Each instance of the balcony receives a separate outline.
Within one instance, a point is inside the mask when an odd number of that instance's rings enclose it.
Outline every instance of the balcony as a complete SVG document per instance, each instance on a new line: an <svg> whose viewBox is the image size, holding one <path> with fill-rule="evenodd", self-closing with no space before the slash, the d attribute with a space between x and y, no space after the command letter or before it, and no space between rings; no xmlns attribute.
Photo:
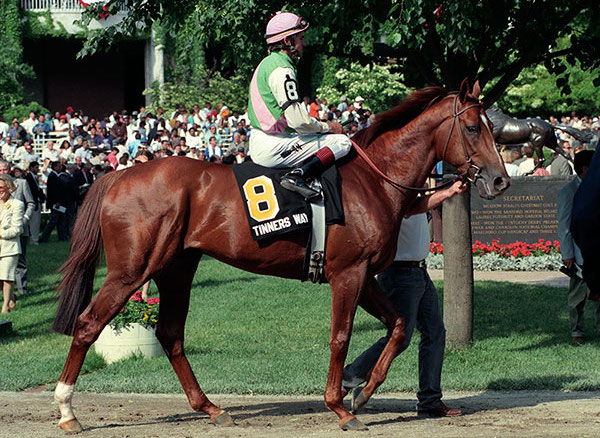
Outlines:
<svg viewBox="0 0 600 438"><path fill-rule="evenodd" d="M55 28L62 27L70 34L76 34L81 33L82 29L75 23L81 19L81 15L85 7L77 0L20 0L20 6L25 10L37 13L49 11L51 19ZM127 7L122 5L117 14L109 16L105 18L91 21L88 27L90 29L95 29L114 26L119 24L127 11ZM45 16L39 16L38 20L45 20Z"/></svg>
<svg viewBox="0 0 600 438"><path fill-rule="evenodd" d="M52 12L74 12L81 13L84 7L78 0L21 0L21 7L26 10L35 11L45 11L49 9ZM119 12L124 12L127 10L126 6L122 5Z"/></svg>

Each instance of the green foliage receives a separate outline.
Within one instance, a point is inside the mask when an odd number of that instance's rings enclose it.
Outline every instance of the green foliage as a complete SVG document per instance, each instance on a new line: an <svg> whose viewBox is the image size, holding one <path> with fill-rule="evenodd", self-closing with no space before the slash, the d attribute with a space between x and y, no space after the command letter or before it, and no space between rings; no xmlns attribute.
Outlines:
<svg viewBox="0 0 600 438"><path fill-rule="evenodd" d="M247 105L249 79L237 75L226 79L218 72L211 72L205 69L199 69L196 75L188 81L174 82L167 82L160 86L156 84L150 89L145 90L145 94L149 94L151 99L150 109L155 112L158 106L162 106L166 113L170 113L177 104L185 104L188 109L195 104L203 106L205 102L217 103L225 102L232 111L237 110L243 113Z"/></svg>
<svg viewBox="0 0 600 438"><path fill-rule="evenodd" d="M37 102L33 101L26 104L22 104L14 105L7 109L3 113L4 117L9 123L14 117L21 121L28 117L30 112L33 112L37 114L47 114L51 112L46 108Z"/></svg>
<svg viewBox="0 0 600 438"><path fill-rule="evenodd" d="M112 320L110 324L113 329L117 331L128 327L132 324L137 323L148 328L153 328L157 325L159 313L159 299L155 297L150 297L147 301L142 298L141 291L136 291L117 316Z"/></svg>
<svg viewBox="0 0 600 438"><path fill-rule="evenodd" d="M475 2L420 0L412 2L396 2L390 14L390 19L384 27L388 43L406 56L405 73L408 80L437 82L456 89L464 77L479 78L482 85L494 82L487 90L485 100L490 103L495 101L525 67L560 57L568 57L570 62L579 59L585 69L598 67L600 63L597 56L599 35L600 13L592 1L566 2L555 0L547 0L540 2L526 2L507 0L486 0ZM556 46L568 36L570 43L559 51Z"/></svg>
<svg viewBox="0 0 600 438"><path fill-rule="evenodd" d="M546 118L551 115L567 114L574 110L583 115L597 115L600 107L600 94L597 87L593 86L593 81L598 75L598 71L591 72L583 71L579 66L569 67L569 73L567 83L571 91L570 95L564 96L556 85L558 75L549 73L546 67L541 64L524 70L506 91L504 95L496 102L499 108L514 117L527 117L538 116Z"/></svg>
<svg viewBox="0 0 600 438"><path fill-rule="evenodd" d="M23 11L24 15L23 26L23 35L28 38L46 38L50 37L57 38L71 38L71 36L60 22L55 22L52 18L50 9L43 11ZM79 36L84 36L83 34Z"/></svg>
<svg viewBox="0 0 600 438"><path fill-rule="evenodd" d="M600 67L600 8L591 0L568 2L560 0L542 0L538 2L525 2L518 0L447 1L431 0L341 0L334 2L322 0L311 2L293 0L285 3L283 9L301 14L313 24L306 35L309 51L362 62L391 60L399 65L407 86L442 85L455 90L466 76L472 81L477 77L485 92L486 103L494 103L524 68L544 61L559 70L562 58L571 65L578 61L584 71ZM203 50L207 67L215 67L223 72L234 70L247 75L265 53L264 30L270 15L281 8L281 2L249 0L245 2L234 0L184 0L175 7L169 1L117 0L109 8L125 3L131 8L122 28L136 32L158 20L171 32L186 29L180 36L188 48L196 45ZM109 28L89 36L88 43L97 47L102 38L112 40L122 31ZM560 86L566 94L570 91L566 76L561 78ZM558 48L558 42L568 40L567 46Z"/></svg>
<svg viewBox="0 0 600 438"><path fill-rule="evenodd" d="M0 4L0 114L13 106L22 103L25 98L25 93L23 85L24 80L33 77L33 69L22 61L22 48L21 18L19 0L4 0Z"/></svg>
<svg viewBox="0 0 600 438"><path fill-rule="evenodd" d="M401 74L392 72L392 67L387 65L370 64L363 66L358 63L351 63L349 68L342 67L341 62L335 59L330 59L324 64L328 64L321 85L317 90L317 97L326 98L329 103L338 103L341 96L346 95L350 100L359 95L366 99L366 106L374 112L387 110L400 102L407 94L409 90L403 83Z"/></svg>

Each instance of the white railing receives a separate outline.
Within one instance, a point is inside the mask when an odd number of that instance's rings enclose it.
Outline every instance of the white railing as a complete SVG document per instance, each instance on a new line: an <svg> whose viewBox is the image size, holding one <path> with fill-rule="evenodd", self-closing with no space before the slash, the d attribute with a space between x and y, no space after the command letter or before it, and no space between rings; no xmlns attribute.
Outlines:
<svg viewBox="0 0 600 438"><path fill-rule="evenodd" d="M81 12L85 7L77 0L21 0L21 7L26 10L51 10L51 12ZM119 9L120 13L127 10L126 5L122 5Z"/></svg>
<svg viewBox="0 0 600 438"><path fill-rule="evenodd" d="M50 132L47 136L43 135L37 135L33 136L32 141L33 151L41 157L43 151L47 144L48 140L53 140L57 151L63 140L67 140L69 138L68 133L64 132Z"/></svg>

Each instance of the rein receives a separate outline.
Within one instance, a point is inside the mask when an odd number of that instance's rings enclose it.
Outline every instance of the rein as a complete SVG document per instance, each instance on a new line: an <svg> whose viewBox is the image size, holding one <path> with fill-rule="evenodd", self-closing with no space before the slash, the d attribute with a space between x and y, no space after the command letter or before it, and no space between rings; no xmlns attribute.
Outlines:
<svg viewBox="0 0 600 438"><path fill-rule="evenodd" d="M481 104L474 104L457 111L458 93L455 97L453 107L453 121L443 150L442 161L444 161L451 136L455 125L458 125L462 146L465 154L466 164L468 164L466 171L460 174L451 174L457 178L432 188L421 188L406 186L394 180L383 173L373 162L363 149L354 141L350 138L351 143L356 150L358 154L369 166L373 171L396 189L403 189L413 191L420 193L430 192L434 192L448 187L458 180L467 181L474 183L480 176L481 169L477 166L473 164L465 143L464 135L460 129L460 123L459 116L469 109L475 107L481 107ZM468 174L471 169L476 169L472 177Z"/></svg>
<svg viewBox="0 0 600 438"><path fill-rule="evenodd" d="M461 180L466 181L468 177L468 173L456 174L451 174L456 177L456 179L448 181L438 186L431 188L421 188L406 186L392 179L382 172L372 161L363 149L354 141L350 139L353 146L356 150L358 154L369 166L374 172L391 185L398 190L403 189L423 193L440 190L448 187L453 184L457 180Z"/></svg>

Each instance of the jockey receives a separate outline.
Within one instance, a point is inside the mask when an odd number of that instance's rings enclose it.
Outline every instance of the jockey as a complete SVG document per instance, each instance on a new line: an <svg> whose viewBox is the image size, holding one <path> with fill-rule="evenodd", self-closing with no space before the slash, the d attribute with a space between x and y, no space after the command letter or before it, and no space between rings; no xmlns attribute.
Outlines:
<svg viewBox="0 0 600 438"><path fill-rule="evenodd" d="M249 144L250 154L254 162L265 167L295 167L282 177L281 184L284 188L300 193L308 200L319 194L307 185L307 180L317 176L336 160L346 155L351 148L351 143L338 122L322 122L310 117L298 93L295 61L301 56L305 46L304 33L310 24L296 14L285 12L277 12L267 24L266 35L269 55L263 59L254 72L250 86L248 112L250 123L253 129Z"/></svg>

